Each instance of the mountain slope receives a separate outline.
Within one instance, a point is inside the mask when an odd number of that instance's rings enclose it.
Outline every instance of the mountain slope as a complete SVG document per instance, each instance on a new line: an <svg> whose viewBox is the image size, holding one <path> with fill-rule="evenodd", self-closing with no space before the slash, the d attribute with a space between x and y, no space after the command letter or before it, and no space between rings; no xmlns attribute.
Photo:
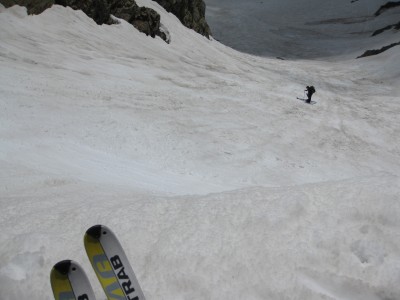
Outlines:
<svg viewBox="0 0 400 300"><path fill-rule="evenodd" d="M170 30L171 44L144 36L127 23L99 26L82 12L55 6L38 16L27 16L24 7L0 8L0 179L0 287L2 299L53 299L48 279L50 267L59 260L69 258L80 262L87 271L99 299L104 297L84 253L81 235L94 223L103 223L114 229L126 250L148 299L220 299L229 298L266 299L395 299L400 297L398 284L400 245L396 235L400 228L399 217L399 98L398 49L392 48L378 57L334 62L308 61L284 61L256 57L240 53L183 27L175 16L165 12L156 2L142 0L138 4L153 8L161 14L161 23ZM316 105L308 106L294 98L303 94L304 86L311 83L317 87Z"/></svg>
<svg viewBox="0 0 400 300"><path fill-rule="evenodd" d="M388 33L383 37L370 37L376 30L400 22L400 9L395 7L381 16L374 15L388 0L363 0L357 1L341 0L333 2L323 2L315 0L301 0L294 2L289 0L271 1L264 1L250 0L246 1L232 0L206 0L207 8L207 19L213 31L214 37L224 43L240 51L262 56L296 59L308 58L315 59L328 59L334 61L345 58L356 58L367 50L379 48L400 41L400 35L398 31Z"/></svg>

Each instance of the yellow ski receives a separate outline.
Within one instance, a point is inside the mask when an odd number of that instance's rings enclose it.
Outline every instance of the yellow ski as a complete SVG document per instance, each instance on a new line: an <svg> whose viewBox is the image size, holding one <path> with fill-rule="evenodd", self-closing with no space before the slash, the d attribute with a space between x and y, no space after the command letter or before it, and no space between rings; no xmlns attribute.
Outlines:
<svg viewBox="0 0 400 300"><path fill-rule="evenodd" d="M82 268L75 262L70 260L64 260L59 262L53 267L51 271L50 278L52 288L55 300L95 300L95 297L92 288L86 275Z"/></svg>
<svg viewBox="0 0 400 300"><path fill-rule="evenodd" d="M137 279L122 247L114 233L108 227L101 225L96 225L87 230L84 239L84 243L87 254L94 270L103 288L108 300L146 300L140 287Z"/></svg>

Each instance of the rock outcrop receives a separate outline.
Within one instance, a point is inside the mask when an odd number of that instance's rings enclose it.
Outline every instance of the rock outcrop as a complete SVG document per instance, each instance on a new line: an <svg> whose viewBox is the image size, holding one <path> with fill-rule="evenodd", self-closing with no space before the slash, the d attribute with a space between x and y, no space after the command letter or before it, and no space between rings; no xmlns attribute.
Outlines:
<svg viewBox="0 0 400 300"><path fill-rule="evenodd" d="M388 2L384 5L383 5L375 12L374 16L379 16L386 11L400 6L400 1L396 2ZM384 32L392 29L399 30L400 28L400 20L398 23L386 26L373 32L372 36L375 36Z"/></svg>
<svg viewBox="0 0 400 300"><path fill-rule="evenodd" d="M385 46L379 49L369 50L366 51L361 55L356 58L361 58L370 56L377 55L383 52L388 50L389 49L396 46L400 46L400 42L396 43L393 43L387 46Z"/></svg>
<svg viewBox="0 0 400 300"><path fill-rule="evenodd" d="M205 14L206 6L203 0L154 0L167 10L167 11L172 13L187 27L192 29L208 38L211 34L211 31L205 19Z"/></svg>
<svg viewBox="0 0 400 300"><path fill-rule="evenodd" d="M110 24L110 12L107 0L55 0L54 3L60 5L67 7L70 7L75 10L81 10L87 15L93 19L98 25L105 24Z"/></svg>
<svg viewBox="0 0 400 300"><path fill-rule="evenodd" d="M389 1L391 2L388 2L384 5L383 5L376 11L374 15L377 16L378 16L384 12L390 9L400 6L400 1L395 2Z"/></svg>
<svg viewBox="0 0 400 300"><path fill-rule="evenodd" d="M57 4L70 7L77 10L82 10L98 24L112 24L111 15L123 19L145 34L154 37L157 35L165 39L165 37L160 31L160 16L157 12L150 8L143 7L139 7L134 0L55 0L55 4Z"/></svg>
<svg viewBox="0 0 400 300"><path fill-rule="evenodd" d="M375 36L384 32L385 31L393 29L398 30L400 30L400 22L396 23L398 24L389 25L383 28L377 30L372 33L372 36Z"/></svg>
<svg viewBox="0 0 400 300"><path fill-rule="evenodd" d="M167 42L169 42L168 38L164 32L160 28L160 16L154 9L143 7L139 7L134 0L0 0L5 7L16 5L26 6L29 14L39 14L54 4L71 7L76 10L81 10L90 17L98 24L112 24L113 22L111 15L125 20L131 24L140 31L153 37L159 36ZM184 25L207 37L211 34L210 29L205 19L205 4L203 0L155 0L168 11L176 15Z"/></svg>
<svg viewBox="0 0 400 300"><path fill-rule="evenodd" d="M160 30L160 15L154 10L150 8L143 7L139 7L134 0L109 0L110 6L110 13L116 17L124 20L131 24L140 31L145 33L147 35L154 37L157 35L166 40L165 36Z"/></svg>
<svg viewBox="0 0 400 300"><path fill-rule="evenodd" d="M0 0L0 3L3 4L6 8L14 5L18 5L23 6L27 8L28 14L39 14L43 12L45 10L50 7L54 4L54 0Z"/></svg>

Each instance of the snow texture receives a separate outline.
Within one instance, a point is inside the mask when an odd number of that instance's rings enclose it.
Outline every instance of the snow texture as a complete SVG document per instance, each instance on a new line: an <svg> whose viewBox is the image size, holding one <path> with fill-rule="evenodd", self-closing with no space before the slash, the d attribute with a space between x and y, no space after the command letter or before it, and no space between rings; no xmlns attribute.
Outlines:
<svg viewBox="0 0 400 300"><path fill-rule="evenodd" d="M98 26L82 12L55 5L40 16L28 16L22 7L0 8L0 276L0 299L53 299L48 274L58 260L72 259L84 266L98 299L106 299L84 252L82 237L86 229L95 224L106 224L117 234L135 271L147 299L300 299L317 300L336 299L391 300L400 299L400 113L400 47L395 47L377 56L355 60L362 47L371 47L394 40L394 34L387 32L376 38L361 35L342 52L323 59L280 60L241 53L183 27L177 19L152 1L142 0L137 4L157 9L171 40L170 44L146 36L121 19L119 24ZM315 105L307 105L295 99L303 96L304 87L311 84L316 87ZM309 58L325 51L315 45L315 52L303 52ZM323 25L326 33L338 34L336 26ZM282 54L279 39L273 52L290 56L290 50ZM315 31L321 25L307 25ZM372 2L359 0L355 5Z"/></svg>

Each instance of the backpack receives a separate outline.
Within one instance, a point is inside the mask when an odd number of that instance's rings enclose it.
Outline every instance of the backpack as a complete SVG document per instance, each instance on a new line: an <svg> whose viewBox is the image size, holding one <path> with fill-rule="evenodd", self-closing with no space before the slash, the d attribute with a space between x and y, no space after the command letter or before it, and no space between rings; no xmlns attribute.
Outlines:
<svg viewBox="0 0 400 300"><path fill-rule="evenodd" d="M312 94L314 94L316 91L314 87L315 86L310 86L309 88L309 92Z"/></svg>

